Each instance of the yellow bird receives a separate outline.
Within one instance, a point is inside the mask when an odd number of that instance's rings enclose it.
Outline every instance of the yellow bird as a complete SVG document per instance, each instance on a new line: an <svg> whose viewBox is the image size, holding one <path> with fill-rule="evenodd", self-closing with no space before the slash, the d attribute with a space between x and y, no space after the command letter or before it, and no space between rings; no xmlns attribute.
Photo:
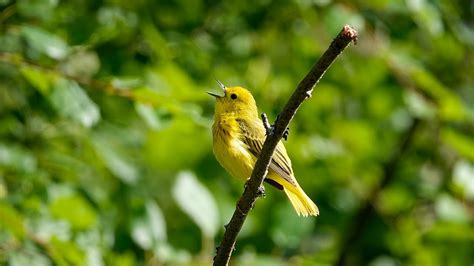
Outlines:
<svg viewBox="0 0 474 266"><path fill-rule="evenodd" d="M251 93L247 90L241 87L227 87L218 81L219 84L224 92L224 96L208 92L208 93L216 98L214 121L212 128L213 140L213 151L218 162L234 177L244 180L248 180L253 170L255 162L261 151L266 135L266 131L258 115L256 103ZM277 188L285 192L298 215L305 216L317 216L319 212L318 208L314 202L309 198L300 186L294 176L290 159L282 142L280 141L277 146L271 161L265 181Z"/></svg>

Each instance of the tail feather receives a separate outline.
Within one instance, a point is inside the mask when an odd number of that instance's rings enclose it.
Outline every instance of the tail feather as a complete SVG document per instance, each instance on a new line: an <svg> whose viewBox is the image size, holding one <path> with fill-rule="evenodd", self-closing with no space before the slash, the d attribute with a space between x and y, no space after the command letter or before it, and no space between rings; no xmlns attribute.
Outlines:
<svg viewBox="0 0 474 266"><path fill-rule="evenodd" d="M292 189L287 188L289 187L284 186L284 190L286 194L298 215L306 217L307 216L315 216L319 215L319 210L315 203L308 197L302 189L301 187L292 187Z"/></svg>
<svg viewBox="0 0 474 266"><path fill-rule="evenodd" d="M271 181L281 185L284 191L291 203L295 210L299 216L315 216L319 215L319 210L315 203L310 199L299 185L295 178L293 184L291 184L278 175L272 175L272 174L267 177L272 180Z"/></svg>

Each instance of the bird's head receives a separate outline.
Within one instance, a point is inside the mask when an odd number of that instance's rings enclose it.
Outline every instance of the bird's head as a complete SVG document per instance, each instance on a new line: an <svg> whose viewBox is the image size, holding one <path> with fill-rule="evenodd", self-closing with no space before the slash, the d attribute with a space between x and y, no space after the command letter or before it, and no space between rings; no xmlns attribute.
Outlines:
<svg viewBox="0 0 474 266"><path fill-rule="evenodd" d="M218 115L225 113L231 112L240 113L245 113L249 114L253 116L258 116L257 106L253 97L251 93L246 89L242 87L237 86L233 87L227 87L218 81L218 83L223 91L224 95L221 95L209 92L207 93L216 98L216 103L215 114Z"/></svg>

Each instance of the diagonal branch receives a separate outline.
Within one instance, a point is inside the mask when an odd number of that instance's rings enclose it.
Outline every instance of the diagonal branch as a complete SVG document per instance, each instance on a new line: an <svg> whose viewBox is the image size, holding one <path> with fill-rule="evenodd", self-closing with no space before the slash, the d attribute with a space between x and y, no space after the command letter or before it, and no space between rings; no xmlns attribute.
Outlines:
<svg viewBox="0 0 474 266"><path fill-rule="evenodd" d="M346 25L332 42L329 47L300 83L298 85L296 89L278 117L271 133L267 136L262 149L251 176L247 183L243 194L237 203L236 209L230 221L227 226L221 243L214 258L214 265L228 265L233 250L235 246L237 236L241 229L248 213L255 203L258 196L258 191L267 173L271 158L278 143L281 139L290 122L303 101L310 97L314 87L338 55L348 46L350 42L356 42L357 38L357 32L351 27Z"/></svg>

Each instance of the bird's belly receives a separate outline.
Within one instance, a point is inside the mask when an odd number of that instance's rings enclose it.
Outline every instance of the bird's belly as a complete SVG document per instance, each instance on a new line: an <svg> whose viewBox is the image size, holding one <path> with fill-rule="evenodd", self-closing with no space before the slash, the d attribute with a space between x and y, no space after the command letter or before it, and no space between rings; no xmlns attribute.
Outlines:
<svg viewBox="0 0 474 266"><path fill-rule="evenodd" d="M237 178L245 180L249 178L253 169L255 162L255 157L248 152L244 143L237 139L226 141L218 137L214 141L213 150L217 160L222 166L228 172L233 176Z"/></svg>

